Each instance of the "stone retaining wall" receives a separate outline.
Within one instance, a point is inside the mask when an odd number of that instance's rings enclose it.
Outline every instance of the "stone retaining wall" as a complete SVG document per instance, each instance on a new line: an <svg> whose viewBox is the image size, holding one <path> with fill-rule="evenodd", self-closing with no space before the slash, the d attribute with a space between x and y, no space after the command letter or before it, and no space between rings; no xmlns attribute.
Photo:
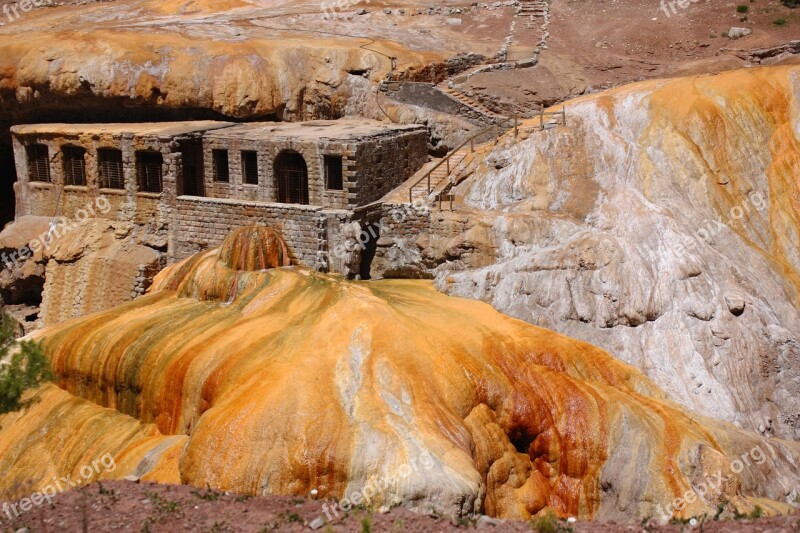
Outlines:
<svg viewBox="0 0 800 533"><path fill-rule="evenodd" d="M452 97L445 94L437 87L431 83L411 82L390 82L385 85L387 97L398 102L424 107L442 113L458 116L478 125L484 125L489 123L488 117Z"/></svg>
<svg viewBox="0 0 800 533"><path fill-rule="evenodd" d="M353 212L290 204L266 204L248 201L181 196L177 198L169 229L169 262L178 261L204 250L219 246L227 235L235 228L256 224L270 226L280 231L290 249L293 264L302 264L321 271L342 272L344 259L330 252L343 244L342 226L353 221Z"/></svg>

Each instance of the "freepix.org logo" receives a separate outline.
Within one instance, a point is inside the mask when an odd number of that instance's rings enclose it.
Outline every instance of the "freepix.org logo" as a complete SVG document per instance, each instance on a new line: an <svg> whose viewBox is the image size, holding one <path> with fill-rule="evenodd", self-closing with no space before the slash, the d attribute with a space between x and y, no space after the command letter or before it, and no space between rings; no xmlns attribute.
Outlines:
<svg viewBox="0 0 800 533"><path fill-rule="evenodd" d="M11 4L5 4L2 9L3 13L7 18L9 22L14 22L20 18L23 13L28 13L35 7L51 6L54 5L52 0L21 0L20 2Z"/></svg>
<svg viewBox="0 0 800 533"><path fill-rule="evenodd" d="M101 458L81 467L79 471L80 478L73 478L70 474L63 477L54 477L53 482L45 487L39 492L33 494L14 503L4 502L0 516L0 526L4 519L12 520L19 517L24 513L29 511L34 507L39 506L46 502L51 506L55 496L69 489L79 487L90 482L103 472L112 472L118 468L112 454L106 454Z"/></svg>
<svg viewBox="0 0 800 533"><path fill-rule="evenodd" d="M90 217L96 217L99 213L104 215L111 211L111 205L106 197L100 196L92 203L87 204L85 208L76 210L73 220L62 217L54 218L51 222L49 229L18 250L10 252L3 252L0 256L0 261L5 268L12 270L38 253L44 250L49 251L56 241L79 228L79 224Z"/></svg>
<svg viewBox="0 0 800 533"><path fill-rule="evenodd" d="M686 9L690 4L697 3L701 0L661 0L660 6L667 18L671 17L673 15L677 14L677 9Z"/></svg>

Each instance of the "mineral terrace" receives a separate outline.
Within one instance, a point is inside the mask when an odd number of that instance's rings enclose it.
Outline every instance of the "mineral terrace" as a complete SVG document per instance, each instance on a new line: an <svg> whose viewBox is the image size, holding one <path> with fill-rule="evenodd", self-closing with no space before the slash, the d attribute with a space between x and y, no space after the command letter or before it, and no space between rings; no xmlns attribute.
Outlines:
<svg viewBox="0 0 800 533"><path fill-rule="evenodd" d="M387 512L395 530L410 510L409 530L437 529L425 515L446 517L454 526L547 531L606 528L609 521L649 528L672 521L690 524L794 514L800 507L800 150L800 11L796 0L752 0L748 3L617 0L401 1L209 0L0 1L0 305L0 531L61 529L150 531L300 529L367 530ZM280 513L272 525L234 518L229 495L241 503L250 497L293 498L302 514ZM167 498L176 485L222 511L212 526ZM792 523L774 517L753 527L766 529Z"/></svg>

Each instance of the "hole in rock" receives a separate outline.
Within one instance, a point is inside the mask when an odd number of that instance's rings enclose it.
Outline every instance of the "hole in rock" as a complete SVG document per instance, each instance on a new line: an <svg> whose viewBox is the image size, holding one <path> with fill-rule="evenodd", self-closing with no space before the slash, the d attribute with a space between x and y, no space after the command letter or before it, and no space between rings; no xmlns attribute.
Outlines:
<svg viewBox="0 0 800 533"><path fill-rule="evenodd" d="M372 262L376 254L377 248L377 243L380 237L380 225L376 224L370 224L364 228L364 234L368 236L368 240L364 243L364 247L362 251L361 257L360 276L362 280L368 280L372 278L370 272Z"/></svg>

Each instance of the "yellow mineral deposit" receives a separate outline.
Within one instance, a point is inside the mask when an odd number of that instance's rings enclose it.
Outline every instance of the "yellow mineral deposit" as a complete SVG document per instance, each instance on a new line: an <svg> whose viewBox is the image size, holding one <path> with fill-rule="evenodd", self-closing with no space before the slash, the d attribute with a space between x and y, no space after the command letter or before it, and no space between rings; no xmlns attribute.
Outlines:
<svg viewBox="0 0 800 533"><path fill-rule="evenodd" d="M353 282L287 265L285 245L270 228L251 227L235 231L219 249L200 254L161 272L148 295L119 307L42 330L34 336L44 342L62 389L50 385L35 393L41 399L30 411L1 418L0 470L7 473L0 496L8 497L49 483L56 474L74 471L93 457L112 452L121 466L104 477L135 475L162 482L178 482L251 494L307 494L314 488L324 497L341 497L384 475L397 481L373 499L378 504L406 503L421 510L435 508L455 515L477 511L508 518L525 518L549 508L561 515L594 516L601 510L601 478L614 448L624 446L633 454L627 462L613 466L638 477L639 493L620 492L645 515L691 489L687 462L702 446L721 459L749 445L755 438L724 424L692 418L672 404L643 375L597 348L502 315L483 303L444 296L425 281ZM700 500L685 508L686 515L713 510L709 502ZM746 498L734 493L734 502L742 509L753 508ZM785 443L780 453L797 452L796 445ZM416 465L404 477L394 474L407 465Z"/></svg>

